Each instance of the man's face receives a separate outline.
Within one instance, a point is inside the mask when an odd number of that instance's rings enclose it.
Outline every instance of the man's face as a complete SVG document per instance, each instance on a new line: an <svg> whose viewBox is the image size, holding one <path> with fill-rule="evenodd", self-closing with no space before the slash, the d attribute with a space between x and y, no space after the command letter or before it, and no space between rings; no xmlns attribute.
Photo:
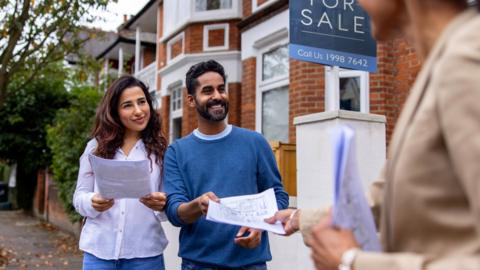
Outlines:
<svg viewBox="0 0 480 270"><path fill-rule="evenodd" d="M215 72L206 72L197 78L198 85L195 90L195 96L189 96L190 103L194 105L200 116L207 120L218 122L223 121L226 117L228 113L229 102L228 101L228 96L225 87L225 83L221 75Z"/></svg>

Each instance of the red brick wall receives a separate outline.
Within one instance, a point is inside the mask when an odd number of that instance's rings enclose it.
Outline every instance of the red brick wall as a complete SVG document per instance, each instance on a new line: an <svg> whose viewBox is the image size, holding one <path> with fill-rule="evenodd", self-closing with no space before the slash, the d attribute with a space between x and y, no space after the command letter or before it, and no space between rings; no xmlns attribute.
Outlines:
<svg viewBox="0 0 480 270"><path fill-rule="evenodd" d="M155 50L152 48L146 48L144 49L143 58L143 67L141 68L144 68L151 64L151 63L155 61Z"/></svg>
<svg viewBox="0 0 480 270"><path fill-rule="evenodd" d="M312 63L299 61L295 60L291 60L290 62L289 109L289 142L295 142L296 138L296 130L293 121L294 117L320 112L324 111L325 76L324 71L325 70L324 66Z"/></svg>
<svg viewBox="0 0 480 270"><path fill-rule="evenodd" d="M157 69L159 70L164 67L164 66L166 62L166 47L164 43L159 43L157 42L156 50L157 62ZM159 40L163 35L163 3L162 1L159 5L157 17L157 40ZM157 88L155 89L161 89L161 76L157 74L156 73L157 79ZM163 105L163 101L162 99L162 103ZM169 133L164 133L167 134Z"/></svg>
<svg viewBox="0 0 480 270"><path fill-rule="evenodd" d="M259 7L269 1L270 0L257 0L257 7Z"/></svg>
<svg viewBox="0 0 480 270"><path fill-rule="evenodd" d="M45 211L45 193L46 195L45 186L45 181L46 183L45 175L45 171L40 169L37 173L37 182L33 203L33 210L34 214L38 217L44 217Z"/></svg>
<svg viewBox="0 0 480 270"><path fill-rule="evenodd" d="M170 59L174 59L175 57L179 55L184 51L183 48L183 39L179 39L179 40L172 44L171 45L171 52Z"/></svg>
<svg viewBox="0 0 480 270"><path fill-rule="evenodd" d="M232 50L240 50L241 48L241 34L239 29L237 25L239 21L237 20L238 21L233 21L229 23L229 49Z"/></svg>
<svg viewBox="0 0 480 270"><path fill-rule="evenodd" d="M252 0L244 0L243 3L243 16L244 18L250 16L252 13Z"/></svg>
<svg viewBox="0 0 480 270"><path fill-rule="evenodd" d="M203 52L203 30L204 26L212 23L204 24L206 23L197 23L189 25L185 28L185 53L189 54L194 53L199 53ZM240 50L241 45L240 38L240 33L237 24L240 20L236 20L232 21L222 21L216 22L213 24L229 23L229 50ZM210 46L219 46L223 45L224 37L222 29L215 34L215 30L210 30L209 41ZM213 37L214 38L210 37L213 32Z"/></svg>
<svg viewBox="0 0 480 270"><path fill-rule="evenodd" d="M242 88L241 83L229 83L228 85L229 107L229 112L228 121L229 123L238 126L242 125L241 124L241 92Z"/></svg>
<svg viewBox="0 0 480 270"><path fill-rule="evenodd" d="M162 100L162 106L161 104L160 114L162 118L162 130L165 135L167 139L168 142L169 138L169 128L170 108L170 96L163 96L161 100Z"/></svg>
<svg viewBox="0 0 480 270"><path fill-rule="evenodd" d="M203 25L205 24L201 24L197 23L198 24L192 24L187 26L185 30L185 53L199 53L203 51Z"/></svg>
<svg viewBox="0 0 480 270"><path fill-rule="evenodd" d="M243 61L242 76L242 84L241 107L240 109L241 113L240 125L245 128L255 130L255 114L256 92L256 58L252 57L247 59Z"/></svg>
<svg viewBox="0 0 480 270"><path fill-rule="evenodd" d="M378 72L370 75L370 109L371 113L385 115L387 119L386 132L388 145L396 122L413 83L420 69L421 64L412 47L407 44L405 40L398 39L391 42L378 43Z"/></svg>
<svg viewBox="0 0 480 270"><path fill-rule="evenodd" d="M224 46L225 44L224 40L225 38L225 29L214 29L208 31L208 46L211 47L220 46Z"/></svg>
<svg viewBox="0 0 480 270"><path fill-rule="evenodd" d="M196 127L197 129L197 120L195 110L195 108L191 108L188 104L187 99L187 91L186 87L182 89L183 98L183 102L182 123L182 130L181 135L182 137L187 135L192 132Z"/></svg>

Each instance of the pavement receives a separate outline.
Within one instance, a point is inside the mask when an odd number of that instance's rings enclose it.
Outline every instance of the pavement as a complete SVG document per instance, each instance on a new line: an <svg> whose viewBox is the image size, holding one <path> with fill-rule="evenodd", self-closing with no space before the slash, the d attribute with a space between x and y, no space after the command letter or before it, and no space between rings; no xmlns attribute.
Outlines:
<svg viewBox="0 0 480 270"><path fill-rule="evenodd" d="M22 211L0 211L0 270L7 269L35 269L42 270L65 269L82 269L82 252L78 250L78 240L73 236L67 233L61 231L52 225L44 222L38 219L27 215Z"/></svg>

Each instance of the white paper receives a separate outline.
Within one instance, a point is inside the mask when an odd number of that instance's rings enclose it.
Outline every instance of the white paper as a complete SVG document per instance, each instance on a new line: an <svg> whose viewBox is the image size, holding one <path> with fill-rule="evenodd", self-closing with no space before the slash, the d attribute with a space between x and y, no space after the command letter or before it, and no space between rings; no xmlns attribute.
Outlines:
<svg viewBox="0 0 480 270"><path fill-rule="evenodd" d="M270 231L279 234L286 234L280 222L273 224L268 224L263 220L273 216L278 210L275 194L273 188L271 188L261 193L252 195L237 196L222 198L219 203L210 200L206 219L211 221L241 226Z"/></svg>
<svg viewBox="0 0 480 270"><path fill-rule="evenodd" d="M95 180L102 198L114 199L127 198L139 198L152 192L150 184L150 175L149 160L132 161L127 161L104 159L89 153L89 159L95 176Z"/></svg>
<svg viewBox="0 0 480 270"><path fill-rule="evenodd" d="M377 233L372 213L364 194L360 177L358 172L354 139L354 132L351 128L344 126L339 126L333 132L334 154L334 189L333 224L338 227L352 230L359 245L366 251L381 251L381 245Z"/></svg>

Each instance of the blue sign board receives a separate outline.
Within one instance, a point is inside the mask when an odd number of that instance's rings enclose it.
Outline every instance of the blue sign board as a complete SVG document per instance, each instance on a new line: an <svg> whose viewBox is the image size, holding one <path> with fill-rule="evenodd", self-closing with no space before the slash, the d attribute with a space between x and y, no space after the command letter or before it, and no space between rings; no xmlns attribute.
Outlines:
<svg viewBox="0 0 480 270"><path fill-rule="evenodd" d="M370 20L367 14L358 4L356 0L290 0L290 45L289 47L290 57L300 60L351 69L373 72L377 71L376 50L376 43L371 34Z"/></svg>

